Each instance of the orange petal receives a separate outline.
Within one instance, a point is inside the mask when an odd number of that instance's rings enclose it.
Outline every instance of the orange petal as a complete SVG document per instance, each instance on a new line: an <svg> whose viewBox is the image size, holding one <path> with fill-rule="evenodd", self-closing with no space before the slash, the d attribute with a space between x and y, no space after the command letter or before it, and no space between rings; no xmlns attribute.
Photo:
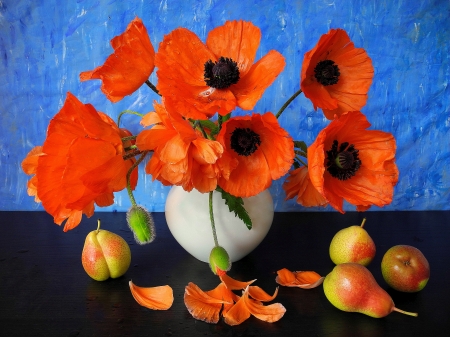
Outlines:
<svg viewBox="0 0 450 337"><path fill-rule="evenodd" d="M266 306L265 306L258 302L250 299L249 300L248 296L243 296L247 309L254 316L259 319L267 322L272 323L277 321L283 317L286 310L284 306L280 303L276 303Z"/></svg>
<svg viewBox="0 0 450 337"><path fill-rule="evenodd" d="M244 299L244 296L248 296L248 292L244 292L244 294L232 308L227 312L223 314L224 322L229 325L238 325L240 324L249 318L251 314L247 307L246 303Z"/></svg>
<svg viewBox="0 0 450 337"><path fill-rule="evenodd" d="M251 296L255 301L267 302L272 301L277 296L278 292L278 286L275 290L274 294L272 295L267 294L264 290L257 286L249 286L249 290L248 290L250 298Z"/></svg>
<svg viewBox="0 0 450 337"><path fill-rule="evenodd" d="M137 286L131 281L129 281L130 290L135 300L142 306L155 310L165 310L169 309L172 305L174 299L173 295L173 291L171 287L167 285L163 286L151 287L141 287Z"/></svg>
<svg viewBox="0 0 450 337"><path fill-rule="evenodd" d="M224 320L226 324L232 325L236 325L241 323L250 317L250 314L261 320L271 323L279 320L283 316L286 311L283 305L279 303L275 303L267 306L265 306L258 301L253 300L249 298L249 287L247 287L244 292L244 293L237 303L224 315Z"/></svg>
<svg viewBox="0 0 450 337"><path fill-rule="evenodd" d="M283 286L293 287L297 287L305 289L311 289L316 287L323 283L324 277L322 277L317 273L313 271L298 271L292 272L285 268L277 272L278 276L276 278L277 283Z"/></svg>
<svg viewBox="0 0 450 337"><path fill-rule="evenodd" d="M256 279L251 281L246 282L238 281L232 278L226 274L219 276L221 280L226 286L228 289L233 290L240 290L244 289L255 281L256 281Z"/></svg>
<svg viewBox="0 0 450 337"><path fill-rule="evenodd" d="M201 290L198 286L191 282L185 287L184 301L187 308L190 314L196 319L209 323L217 323L219 319L219 316L222 305L225 301L221 299L217 299L212 297L206 293Z"/></svg>

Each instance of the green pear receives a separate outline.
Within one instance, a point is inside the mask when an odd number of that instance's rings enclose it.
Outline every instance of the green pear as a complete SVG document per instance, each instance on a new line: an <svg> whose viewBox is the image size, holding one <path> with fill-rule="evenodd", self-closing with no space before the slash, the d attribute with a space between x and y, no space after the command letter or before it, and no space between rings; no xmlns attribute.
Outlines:
<svg viewBox="0 0 450 337"><path fill-rule="evenodd" d="M364 218L360 226L351 226L343 229L337 232L330 243L329 252L331 260L336 264L355 262L365 266L370 264L374 257L376 252L376 246L372 239L363 227L365 223L366 219Z"/></svg>
<svg viewBox="0 0 450 337"><path fill-rule="evenodd" d="M419 314L404 311L396 308L392 299L388 293L378 285L370 271L365 267L356 263L343 263L335 266L333 270L325 277L323 284L324 293L328 300L338 309L348 312L358 312L372 317L379 318L384 317L394 311L413 316L417 316Z"/></svg>
<svg viewBox="0 0 450 337"><path fill-rule="evenodd" d="M82 265L88 275L95 280L99 281L103 281L109 278L117 278L123 275L129 268L131 261L131 251L126 241L120 236L109 231L100 229L100 221L99 219L97 230L91 231L86 238L82 253Z"/></svg>

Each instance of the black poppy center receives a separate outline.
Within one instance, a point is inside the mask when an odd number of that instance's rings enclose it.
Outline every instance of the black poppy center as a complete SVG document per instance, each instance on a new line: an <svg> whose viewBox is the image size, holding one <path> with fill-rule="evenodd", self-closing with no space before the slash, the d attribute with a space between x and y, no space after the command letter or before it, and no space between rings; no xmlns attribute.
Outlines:
<svg viewBox="0 0 450 337"><path fill-rule="evenodd" d="M239 155L248 156L254 153L257 149L261 142L260 136L252 130L248 128L237 128L232 132L231 139L231 148Z"/></svg>
<svg viewBox="0 0 450 337"><path fill-rule="evenodd" d="M318 82L325 86L332 85L338 83L340 73L339 69L337 65L334 61L330 60L323 60L318 63L314 69L314 75Z"/></svg>
<svg viewBox="0 0 450 337"><path fill-rule="evenodd" d="M332 176L341 180L346 180L352 177L357 172L361 165L361 161L358 154L359 152L354 146L353 144L349 144L348 142L344 142L339 145L337 140L334 140L332 146L331 150L325 152L327 156L326 162L326 166L327 170Z"/></svg>
<svg viewBox="0 0 450 337"><path fill-rule="evenodd" d="M207 85L214 88L221 89L227 88L233 84L236 84L239 80L239 69L236 62L230 58L220 57L218 61L216 62L209 60L205 63L204 68L204 79Z"/></svg>

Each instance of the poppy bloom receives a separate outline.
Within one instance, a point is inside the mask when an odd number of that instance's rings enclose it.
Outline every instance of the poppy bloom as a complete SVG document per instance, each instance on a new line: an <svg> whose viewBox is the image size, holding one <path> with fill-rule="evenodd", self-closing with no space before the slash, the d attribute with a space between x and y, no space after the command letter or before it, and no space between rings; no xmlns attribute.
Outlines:
<svg viewBox="0 0 450 337"><path fill-rule="evenodd" d="M359 110L366 104L368 91L372 82L374 71L371 60L364 49L360 48L355 48L349 37L345 31L341 29L332 29L326 34L322 35L317 45L311 50L305 54L301 72L301 89L306 97L310 99L314 106L314 110L318 107L322 109L327 119L333 119L335 115L339 116L348 111L354 111Z"/></svg>
<svg viewBox="0 0 450 337"><path fill-rule="evenodd" d="M136 91L141 85L147 81L154 68L154 64L155 52L148 35L145 27L140 18L135 18L128 26L125 32L111 40L111 44L115 52L107 58L104 64L90 71L80 73L80 80L83 81L94 79L98 79L102 80L102 85L101 89L110 101L117 102Z"/></svg>
<svg viewBox="0 0 450 337"><path fill-rule="evenodd" d="M306 207L322 206L326 206L328 203L326 199L318 192L312 184L309 175L307 166L302 166L292 171L291 171L282 186L285 191L286 195L286 200L296 197L296 202Z"/></svg>
<svg viewBox="0 0 450 337"><path fill-rule="evenodd" d="M216 139L223 145L224 152L218 163L221 169L221 176L218 184L227 192L238 197L248 197L256 195L270 186L272 181L283 176L289 171L294 159L294 146L292 138L278 123L276 117L269 112L262 115L256 114L249 116L239 116L231 118L224 123Z"/></svg>
<svg viewBox="0 0 450 337"><path fill-rule="evenodd" d="M153 179L157 179L165 185L175 185L182 186L187 192L194 188L203 193L212 191L216 188L218 176L220 171L216 164L217 159L221 156L223 149L219 142L207 139L198 131L194 130L190 123L172 109L170 114L163 105L155 103L155 111L148 114L144 117L141 123L145 126L153 125L152 129L144 130L137 136L136 145L141 151L150 150L155 151L146 167L146 172L152 175Z"/></svg>
<svg viewBox="0 0 450 337"><path fill-rule="evenodd" d="M264 92L272 83L285 66L284 56L272 49L255 64L254 61L261 37L260 29L249 22L242 21L228 21L223 25L210 31L205 44L192 32L184 28L179 28L166 35L160 45L155 58L155 64L157 68L158 86L159 93L187 118L200 119L206 119L218 112L222 115L229 113L237 106L245 110L249 110L253 108Z"/></svg>
<svg viewBox="0 0 450 337"><path fill-rule="evenodd" d="M34 148L22 163L25 173L36 175L31 178L33 189L29 190L29 195L35 195L42 203L45 210L54 217L54 222L60 225L66 220L64 231L72 229L78 225L83 213L90 217L94 211L94 203L100 206L107 206L113 203L113 192L120 191L126 187L126 174L134 161L123 159L123 148L119 128L108 116L95 110L90 104L84 105L72 94L68 93L64 106L51 120L48 128L46 140L41 148ZM131 183L133 189L136 184L138 175L134 174Z"/></svg>
<svg viewBox="0 0 450 337"><path fill-rule="evenodd" d="M308 161L308 168L311 182L314 186L328 201L331 206L343 213L343 200L357 206L358 211L367 210L372 204L381 207L392 202L394 187L398 180L398 171L395 161L396 144L393 134L376 130L365 130L371 125L360 111L349 112L334 120L318 134L317 138L307 151Z"/></svg>

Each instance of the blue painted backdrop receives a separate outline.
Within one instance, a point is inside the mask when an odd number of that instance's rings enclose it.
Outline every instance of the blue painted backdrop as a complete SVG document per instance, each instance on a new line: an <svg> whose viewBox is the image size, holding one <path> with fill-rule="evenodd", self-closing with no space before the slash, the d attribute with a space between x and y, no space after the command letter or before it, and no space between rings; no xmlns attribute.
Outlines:
<svg viewBox="0 0 450 337"><path fill-rule="evenodd" d="M30 149L43 143L48 122L62 106L67 91L73 92L84 104L89 102L115 119L120 111L130 109L144 113L152 109L151 102L157 98L146 86L117 104L110 103L99 89L100 81L79 82L79 73L100 65L111 52L110 39L121 33L135 16L142 18L156 49L165 34L182 25L193 31L204 40L209 30L229 20L238 19L250 20L260 27L263 35L258 57L275 48L287 58L287 65L283 73L268 90L255 108L256 112L277 111L287 98L299 88L299 75L304 53L312 48L320 36L332 28L344 28L357 46L365 48L373 61L376 73L367 104L363 109L373 127L393 133L398 141L397 159L400 175L393 202L383 210L450 210L450 178L448 172L450 165L449 61L450 21L450 4L449 0L435 1L402 0L394 1L339 0L293 1L269 0L150 1L88 0L67 1L53 0L0 0L0 210L40 210L41 206L26 194L27 176L20 170L20 163ZM279 120L294 138L312 142L321 128L328 124L321 112L315 112L308 100L300 95ZM153 211L162 211L168 188L144 175L141 169L139 185L135 195L139 202ZM300 211L305 210L293 201L285 202L280 180L271 187L278 211ZM115 205L101 210L127 211L129 201L125 193L117 193ZM123 118L124 125L135 132L140 129L136 115ZM156 78L152 74L151 82L156 83Z"/></svg>

